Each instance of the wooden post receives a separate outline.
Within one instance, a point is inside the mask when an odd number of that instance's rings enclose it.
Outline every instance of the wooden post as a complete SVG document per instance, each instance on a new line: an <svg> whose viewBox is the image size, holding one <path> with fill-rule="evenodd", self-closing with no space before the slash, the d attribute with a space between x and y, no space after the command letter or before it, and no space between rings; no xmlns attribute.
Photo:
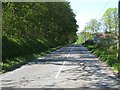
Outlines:
<svg viewBox="0 0 120 90"><path fill-rule="evenodd" d="M118 5L118 18L119 22L118 26L119 30L118 43L118 58L120 61L120 0L119 0Z"/></svg>

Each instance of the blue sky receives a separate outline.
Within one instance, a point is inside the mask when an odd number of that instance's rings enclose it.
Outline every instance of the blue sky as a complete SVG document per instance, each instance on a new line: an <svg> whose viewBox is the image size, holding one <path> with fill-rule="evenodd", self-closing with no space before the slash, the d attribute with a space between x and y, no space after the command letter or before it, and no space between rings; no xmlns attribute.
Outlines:
<svg viewBox="0 0 120 90"><path fill-rule="evenodd" d="M77 24L79 25L79 29L78 29L79 31L83 30L84 27L86 23L90 21L90 19L94 18L99 20L102 16L105 11L109 8L119 7L118 6L118 0L66 0L70 2L71 7L76 15Z"/></svg>

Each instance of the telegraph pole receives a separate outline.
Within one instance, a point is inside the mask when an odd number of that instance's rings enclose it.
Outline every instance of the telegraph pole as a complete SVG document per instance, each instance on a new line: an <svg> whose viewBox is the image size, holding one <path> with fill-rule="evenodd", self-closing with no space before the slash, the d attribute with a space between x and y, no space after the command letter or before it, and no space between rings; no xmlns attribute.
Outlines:
<svg viewBox="0 0 120 90"><path fill-rule="evenodd" d="M119 30L118 43L118 58L120 61L120 0L119 0L118 5L118 18L119 22L118 26Z"/></svg>

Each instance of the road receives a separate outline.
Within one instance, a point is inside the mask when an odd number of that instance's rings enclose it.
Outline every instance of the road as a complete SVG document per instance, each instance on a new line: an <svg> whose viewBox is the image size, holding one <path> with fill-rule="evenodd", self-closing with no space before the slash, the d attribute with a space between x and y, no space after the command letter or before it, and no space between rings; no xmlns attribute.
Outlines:
<svg viewBox="0 0 120 90"><path fill-rule="evenodd" d="M0 75L0 79L1 81L0 83L1 87L5 87L24 88L78 88L82 87L95 88L119 88L120 86L118 80L115 76L113 72L110 67L109 67L101 61L94 55L83 46L81 45L69 45L71 46L66 46L59 49L45 56L46 57L39 58L31 62L29 62L25 65L24 65L17 69Z"/></svg>

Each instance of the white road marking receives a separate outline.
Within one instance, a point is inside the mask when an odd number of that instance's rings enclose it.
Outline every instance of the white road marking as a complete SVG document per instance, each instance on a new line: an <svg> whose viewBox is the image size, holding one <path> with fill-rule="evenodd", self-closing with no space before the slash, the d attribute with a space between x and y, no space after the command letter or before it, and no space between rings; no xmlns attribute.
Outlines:
<svg viewBox="0 0 120 90"><path fill-rule="evenodd" d="M65 63L65 60L61 67L57 74L56 74L55 78L57 78L59 75Z"/></svg>
<svg viewBox="0 0 120 90"><path fill-rule="evenodd" d="M59 78L58 77L63 67L66 62L64 60L64 62L61 67L57 74L56 74L55 78ZM72 49L71 47L69 54L65 57L69 57L70 55L70 53Z"/></svg>

